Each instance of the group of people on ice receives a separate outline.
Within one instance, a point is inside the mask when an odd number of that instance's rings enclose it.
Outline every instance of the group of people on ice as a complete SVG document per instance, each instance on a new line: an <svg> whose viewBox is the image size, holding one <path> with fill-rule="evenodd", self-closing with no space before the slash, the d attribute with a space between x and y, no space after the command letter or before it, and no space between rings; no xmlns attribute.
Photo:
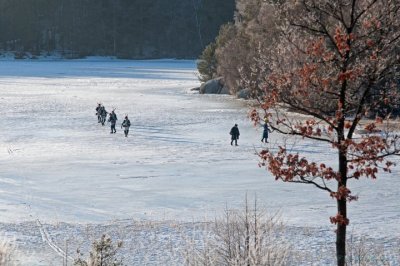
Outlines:
<svg viewBox="0 0 400 266"><path fill-rule="evenodd" d="M231 144L232 146L234 141L235 142L235 146L238 146L237 142L239 138L240 134L239 129L237 124L236 124L231 128L230 132L231 138ZM268 142L268 138L269 134L271 131L268 126L268 119L266 118L264 119L263 132L261 142L269 143Z"/></svg>
<svg viewBox="0 0 400 266"><path fill-rule="evenodd" d="M96 114L98 119L98 123L101 123L103 127L104 126L106 121L106 118L108 113L103 105L99 103L97 107L96 108ZM111 126L111 130L110 134L112 134L116 133L116 124L118 119L114 109L109 115L108 122L110 122ZM124 131L125 137L128 137L129 129L131 125L128 115L126 115L124 120L122 124L121 123L121 128L124 128Z"/></svg>
<svg viewBox="0 0 400 266"><path fill-rule="evenodd" d="M103 105L99 103L97 107L96 108L96 114L98 119L98 123L101 123L103 127L105 124L106 118L108 113ZM235 146L238 146L237 142L239 138L240 134L240 132L237 124L236 124L231 128L230 132L231 138L231 144L232 146L234 141L235 142ZM110 122L111 126L111 130L110 134L112 134L116 133L116 124L118 119L114 109L109 115L108 122ZM262 142L268 143L268 133L271 132L268 126L268 120L267 118L263 120L265 122L263 126L263 133L261 141ZM128 117L128 115L126 115L124 120L121 125L121 128L124 128L124 131L125 137L128 137L129 129L131 125L131 123Z"/></svg>

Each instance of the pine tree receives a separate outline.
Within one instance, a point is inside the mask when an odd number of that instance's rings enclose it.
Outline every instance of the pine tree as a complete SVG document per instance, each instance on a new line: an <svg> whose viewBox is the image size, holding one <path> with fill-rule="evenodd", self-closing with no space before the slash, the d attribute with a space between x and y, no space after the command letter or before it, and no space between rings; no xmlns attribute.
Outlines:
<svg viewBox="0 0 400 266"><path fill-rule="evenodd" d="M217 60L215 56L215 54L216 44L213 42L208 45L203 52L198 61L197 66L199 73L199 80L203 82L205 82L212 79L216 77L217 73Z"/></svg>

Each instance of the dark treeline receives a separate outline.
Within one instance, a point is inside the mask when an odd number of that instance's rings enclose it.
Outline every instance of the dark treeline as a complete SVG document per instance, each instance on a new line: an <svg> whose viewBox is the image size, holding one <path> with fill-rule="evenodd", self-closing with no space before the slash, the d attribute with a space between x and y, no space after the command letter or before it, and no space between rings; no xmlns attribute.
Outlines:
<svg viewBox="0 0 400 266"><path fill-rule="evenodd" d="M59 52L68 57L80 57L90 55L116 56L122 58L160 58L165 57L188 58L196 58L208 43L215 38L221 25L232 19L235 7L235 0L0 0L0 50L21 53L28 52L35 55L45 52Z"/></svg>

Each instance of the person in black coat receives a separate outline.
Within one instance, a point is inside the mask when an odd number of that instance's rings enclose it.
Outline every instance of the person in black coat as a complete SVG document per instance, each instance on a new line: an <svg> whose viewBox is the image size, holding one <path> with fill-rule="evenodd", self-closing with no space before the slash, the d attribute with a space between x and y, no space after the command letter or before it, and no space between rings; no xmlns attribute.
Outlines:
<svg viewBox="0 0 400 266"><path fill-rule="evenodd" d="M117 119L117 115L115 114L114 109L109 115L109 120L108 120L111 124L111 132L110 132L111 134L116 133L116 129L115 128Z"/></svg>
<svg viewBox="0 0 400 266"><path fill-rule="evenodd" d="M102 122L101 121L101 107L102 107L100 103L99 103L95 110L96 110L96 114L98 119L98 123Z"/></svg>
<svg viewBox="0 0 400 266"><path fill-rule="evenodd" d="M237 141L239 139L240 133L238 127L238 126L236 123L232 128L230 132L231 138L231 145L233 145L233 141L235 141L235 146L238 146Z"/></svg>
<svg viewBox="0 0 400 266"><path fill-rule="evenodd" d="M271 131L270 130L268 126L267 122L265 122L263 128L263 133L262 137L261 142L264 142L265 139L265 143L268 143L268 136Z"/></svg>
<svg viewBox="0 0 400 266"><path fill-rule="evenodd" d="M101 121L100 119L102 126L104 126L108 112L106 110L104 106L101 106L100 111Z"/></svg>
<svg viewBox="0 0 400 266"><path fill-rule="evenodd" d="M127 115L126 114L125 119L121 125L121 128L124 127L124 131L125 137L127 137L129 132L130 124L131 126L130 120L129 120Z"/></svg>

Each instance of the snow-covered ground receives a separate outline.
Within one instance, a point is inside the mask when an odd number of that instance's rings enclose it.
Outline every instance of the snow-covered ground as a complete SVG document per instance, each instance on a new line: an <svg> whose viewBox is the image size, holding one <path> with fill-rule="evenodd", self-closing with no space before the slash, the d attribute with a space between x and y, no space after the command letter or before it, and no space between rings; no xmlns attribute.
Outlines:
<svg viewBox="0 0 400 266"><path fill-rule="evenodd" d="M199 85L194 61L157 60L137 61L88 59L68 61L0 61L0 104L2 112L0 122L0 224L6 237L14 237L26 249L33 234L40 235L40 228L35 221L39 220L43 224L68 223L68 228L75 224L80 229L82 224L106 224L116 220L121 221L129 219L151 221L177 220L182 221L211 220L227 206L242 207L246 193L252 197L257 194L258 201L274 212L280 210L289 225L333 230L328 217L336 214L335 202L325 193L310 186L276 182L270 174L257 166L258 159L254 151L261 148L261 130L253 127L247 116L248 108L245 102L229 96L199 95L188 90ZM349 206L350 230L358 234L388 242L397 241L400 237L400 188L399 167L390 174L381 174L377 180L365 180L350 183L350 189L361 198ZM329 162L335 166L336 160L329 147L306 140L295 140L294 150L319 162ZM103 127L96 122L95 107L99 101L109 110L115 107L118 117L117 134L109 134L109 124ZM238 147L230 147L229 130L237 122L241 133ZM124 137L120 125L125 114L129 114L132 125L129 137ZM272 133L269 146L274 147L283 139Z"/></svg>

